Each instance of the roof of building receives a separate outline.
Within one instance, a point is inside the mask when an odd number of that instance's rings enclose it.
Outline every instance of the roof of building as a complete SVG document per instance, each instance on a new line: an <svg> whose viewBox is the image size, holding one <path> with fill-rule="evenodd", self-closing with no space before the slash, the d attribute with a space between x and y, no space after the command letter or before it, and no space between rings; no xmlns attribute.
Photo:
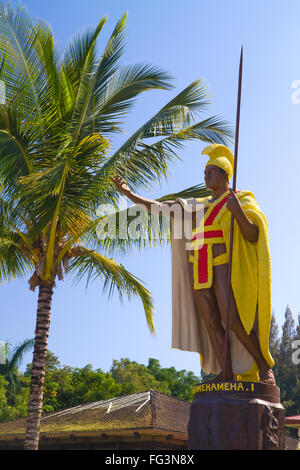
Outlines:
<svg viewBox="0 0 300 470"><path fill-rule="evenodd" d="M43 413L41 420L41 434L54 434L67 432L116 431L130 429L138 430L143 428L160 429L172 433L186 434L191 403L153 390L152 390L86 404L50 413ZM0 439L7 435L21 436L25 434L26 418L20 418L12 421L4 422L0 423Z"/></svg>
<svg viewBox="0 0 300 470"><path fill-rule="evenodd" d="M296 428L300 427L300 415L296 415L294 416L290 416L285 418L285 425L289 427L296 427Z"/></svg>
<svg viewBox="0 0 300 470"><path fill-rule="evenodd" d="M160 443L160 448L186 448L188 437L187 429L191 403L153 390L147 391L90 403L50 413L43 413L41 420L40 443L41 448L83 448L83 444L90 449L93 444L97 448L109 448L117 442L131 448L155 448L153 442ZM26 419L20 418L10 421L0 423L0 449L13 448L22 448L25 435ZM300 415L285 417L285 426L300 428ZM287 448L297 448L300 440L290 438Z"/></svg>

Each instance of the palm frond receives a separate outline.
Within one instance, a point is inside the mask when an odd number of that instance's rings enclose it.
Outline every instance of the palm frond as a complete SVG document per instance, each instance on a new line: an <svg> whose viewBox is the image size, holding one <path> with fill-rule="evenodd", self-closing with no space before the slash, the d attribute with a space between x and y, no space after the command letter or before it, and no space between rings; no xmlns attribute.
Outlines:
<svg viewBox="0 0 300 470"><path fill-rule="evenodd" d="M176 149L181 148L185 141L195 139L205 141L223 143L228 142L232 134L227 123L217 117L213 117L192 125L190 123L196 113L204 110L208 103L207 91L201 80L197 80L180 93L134 133L109 159L103 167L101 171L104 176L108 170L113 170L127 181L130 187L135 190L167 175L169 162L179 159ZM165 135L165 138L152 144L145 144L144 139L153 138Z"/></svg>
<svg viewBox="0 0 300 470"><path fill-rule="evenodd" d="M172 226L170 222L171 209L169 210L165 207L163 211L156 210L152 213L147 213L147 211L142 209L140 205L134 205L129 208L121 210L117 210L108 215L101 215L99 212L99 217L91 221L77 237L69 239L67 244L58 257L58 262L60 262L65 253L75 244L80 240L86 246L98 251L103 252L107 255L113 256L119 253L124 255L134 250L142 250L157 246L164 247L170 243L172 235ZM155 200L159 202L174 201L179 198L185 199L192 198L204 198L212 193L202 183L182 190L178 192L167 194Z"/></svg>
<svg viewBox="0 0 300 470"><path fill-rule="evenodd" d="M15 242L13 236L8 234L4 237L2 233L0 236L0 282L7 281L17 277L21 277L25 275L28 271L28 270L33 268L34 264L31 258L29 253L25 251L23 246L19 243Z"/></svg>
<svg viewBox="0 0 300 470"><path fill-rule="evenodd" d="M73 94L75 94L75 100L73 108L72 122L78 122L78 117L80 120L80 111L82 104L86 98L90 84L94 68L96 41L103 27L107 20L107 18L103 17L94 30L87 31L83 36L77 36L77 38L71 42L66 52L62 69L66 78L69 78L69 84L73 83Z"/></svg>
<svg viewBox="0 0 300 470"><path fill-rule="evenodd" d="M107 134L120 131L120 118L127 114L132 107L138 94L153 89L160 89L167 90L171 86L170 81L171 77L165 72L156 67L144 64L137 64L126 66L118 69L111 77L105 88L99 93L95 91L93 100L87 113L89 117L84 125L85 132L97 131Z"/></svg>
<svg viewBox="0 0 300 470"><path fill-rule="evenodd" d="M122 167L117 164L118 174L125 178L131 188L136 191L139 187L145 186L145 181L150 182L158 180L162 177L167 177L169 162L179 159L178 150L183 149L186 142L189 141L200 140L204 142L217 143L228 145L232 137L232 131L230 126L224 121L215 116L183 129L150 145L142 141L136 143L123 163Z"/></svg>
<svg viewBox="0 0 300 470"><path fill-rule="evenodd" d="M179 145L181 141L183 143L189 140L200 140L204 142L213 143L218 143L224 145L228 145L232 140L234 135L232 126L226 121L218 116L212 116L212 117L205 119L190 126L185 128L183 128L162 140L162 142L167 142L174 143L174 145Z"/></svg>
<svg viewBox="0 0 300 470"><path fill-rule="evenodd" d="M92 71L93 64L95 60L95 49L96 41L104 26L107 20L107 17L102 17L95 28L86 30L83 34L78 34L68 42L66 49L63 56L61 69L72 84L74 88L74 92L79 92L82 78L88 73Z"/></svg>
<svg viewBox="0 0 300 470"><path fill-rule="evenodd" d="M36 28L31 18L27 13L25 9L20 7L15 10L9 5L2 4L0 7L0 54L5 56L14 67L10 67L5 82L7 86L8 97L11 90L15 89L16 82L22 81L23 87L27 87L26 97L28 101L33 100L37 111L41 108L39 100L42 70L34 47L38 34L38 28Z"/></svg>
<svg viewBox="0 0 300 470"><path fill-rule="evenodd" d="M93 69L87 70L84 69L81 75L75 104L71 121L71 127L70 131L74 136L76 142L86 118L87 111L97 82L104 84L116 70L117 64L123 52L124 46L124 37L123 33L126 23L127 14L125 14L119 20L113 32L101 58L97 65ZM91 55L90 52L87 56L88 60L88 65L92 67L92 63L90 60ZM91 45L90 49L93 54L95 48L95 40ZM101 21L98 26L99 26L99 33L102 28L100 30Z"/></svg>
<svg viewBox="0 0 300 470"><path fill-rule="evenodd" d="M24 353L25 353L29 351L33 348L34 344L34 337L33 339L29 339L24 341L24 342L19 345L15 347L12 353L12 357L10 359L9 364L10 370L12 370L20 365L22 361Z"/></svg>
<svg viewBox="0 0 300 470"><path fill-rule="evenodd" d="M40 23L35 24L38 31L37 38L34 45L36 53L42 72L43 81L41 84L42 92L42 96L40 100L40 104L43 114L43 121L49 121L49 116L51 116L51 121L55 122L59 119L61 120L63 114L62 109L63 100L61 98L62 93L61 89L60 74L60 59L61 53L54 41L53 32L48 24ZM48 127L49 126L44 126L44 133ZM51 122L51 126L53 126L53 122Z"/></svg>
<svg viewBox="0 0 300 470"><path fill-rule="evenodd" d="M157 201L162 202L166 201L175 200L179 198L185 199L192 198L203 198L210 195L211 191L203 184L199 184L187 188L175 193L171 193L163 196L157 199Z"/></svg>
<svg viewBox="0 0 300 470"><path fill-rule="evenodd" d="M5 192L12 197L16 189L18 178L31 173L33 168L31 156L28 152L28 145L27 137L23 130L21 130L20 123L13 113L9 110L5 110L0 104L0 175Z"/></svg>

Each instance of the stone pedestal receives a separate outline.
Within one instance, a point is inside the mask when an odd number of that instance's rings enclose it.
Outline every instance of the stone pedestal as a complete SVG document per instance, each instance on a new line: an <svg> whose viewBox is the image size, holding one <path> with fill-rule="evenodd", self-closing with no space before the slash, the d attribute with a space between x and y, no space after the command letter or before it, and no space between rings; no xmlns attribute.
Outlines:
<svg viewBox="0 0 300 470"><path fill-rule="evenodd" d="M226 382L217 384L200 384L194 387L195 396L191 407L188 428L188 450L197 450L284 450L284 427L285 411L280 402L280 392L278 386L249 382Z"/></svg>

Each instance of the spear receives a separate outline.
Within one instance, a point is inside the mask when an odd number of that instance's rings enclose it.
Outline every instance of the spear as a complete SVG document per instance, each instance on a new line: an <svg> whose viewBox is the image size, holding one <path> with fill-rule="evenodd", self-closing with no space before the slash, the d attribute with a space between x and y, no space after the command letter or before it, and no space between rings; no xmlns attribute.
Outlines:
<svg viewBox="0 0 300 470"><path fill-rule="evenodd" d="M227 287L228 303L226 315L225 330L225 345L224 368L224 379L227 380L229 379L229 373L228 369L229 365L229 356L230 352L229 347L229 324L230 320L231 298L231 280L232 262L233 244L234 222L234 218L232 214L231 217L230 242L229 254L228 275L228 285ZM238 86L237 106L236 119L235 137L234 160L233 183L232 189L235 193L236 190L237 165L238 157L239 129L240 117L241 94L242 82L243 56L243 45L241 49L239 69Z"/></svg>

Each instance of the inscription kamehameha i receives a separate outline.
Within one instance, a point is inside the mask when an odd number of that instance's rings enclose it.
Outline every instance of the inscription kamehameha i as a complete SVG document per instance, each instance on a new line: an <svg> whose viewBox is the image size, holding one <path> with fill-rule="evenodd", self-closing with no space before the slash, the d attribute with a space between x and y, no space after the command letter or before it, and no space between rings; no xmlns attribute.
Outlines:
<svg viewBox="0 0 300 470"><path fill-rule="evenodd" d="M239 382L220 382L216 383L205 383L197 385L193 387L193 393L195 394L201 392L206 392L227 391L250 392L254 392L255 390L255 383Z"/></svg>

